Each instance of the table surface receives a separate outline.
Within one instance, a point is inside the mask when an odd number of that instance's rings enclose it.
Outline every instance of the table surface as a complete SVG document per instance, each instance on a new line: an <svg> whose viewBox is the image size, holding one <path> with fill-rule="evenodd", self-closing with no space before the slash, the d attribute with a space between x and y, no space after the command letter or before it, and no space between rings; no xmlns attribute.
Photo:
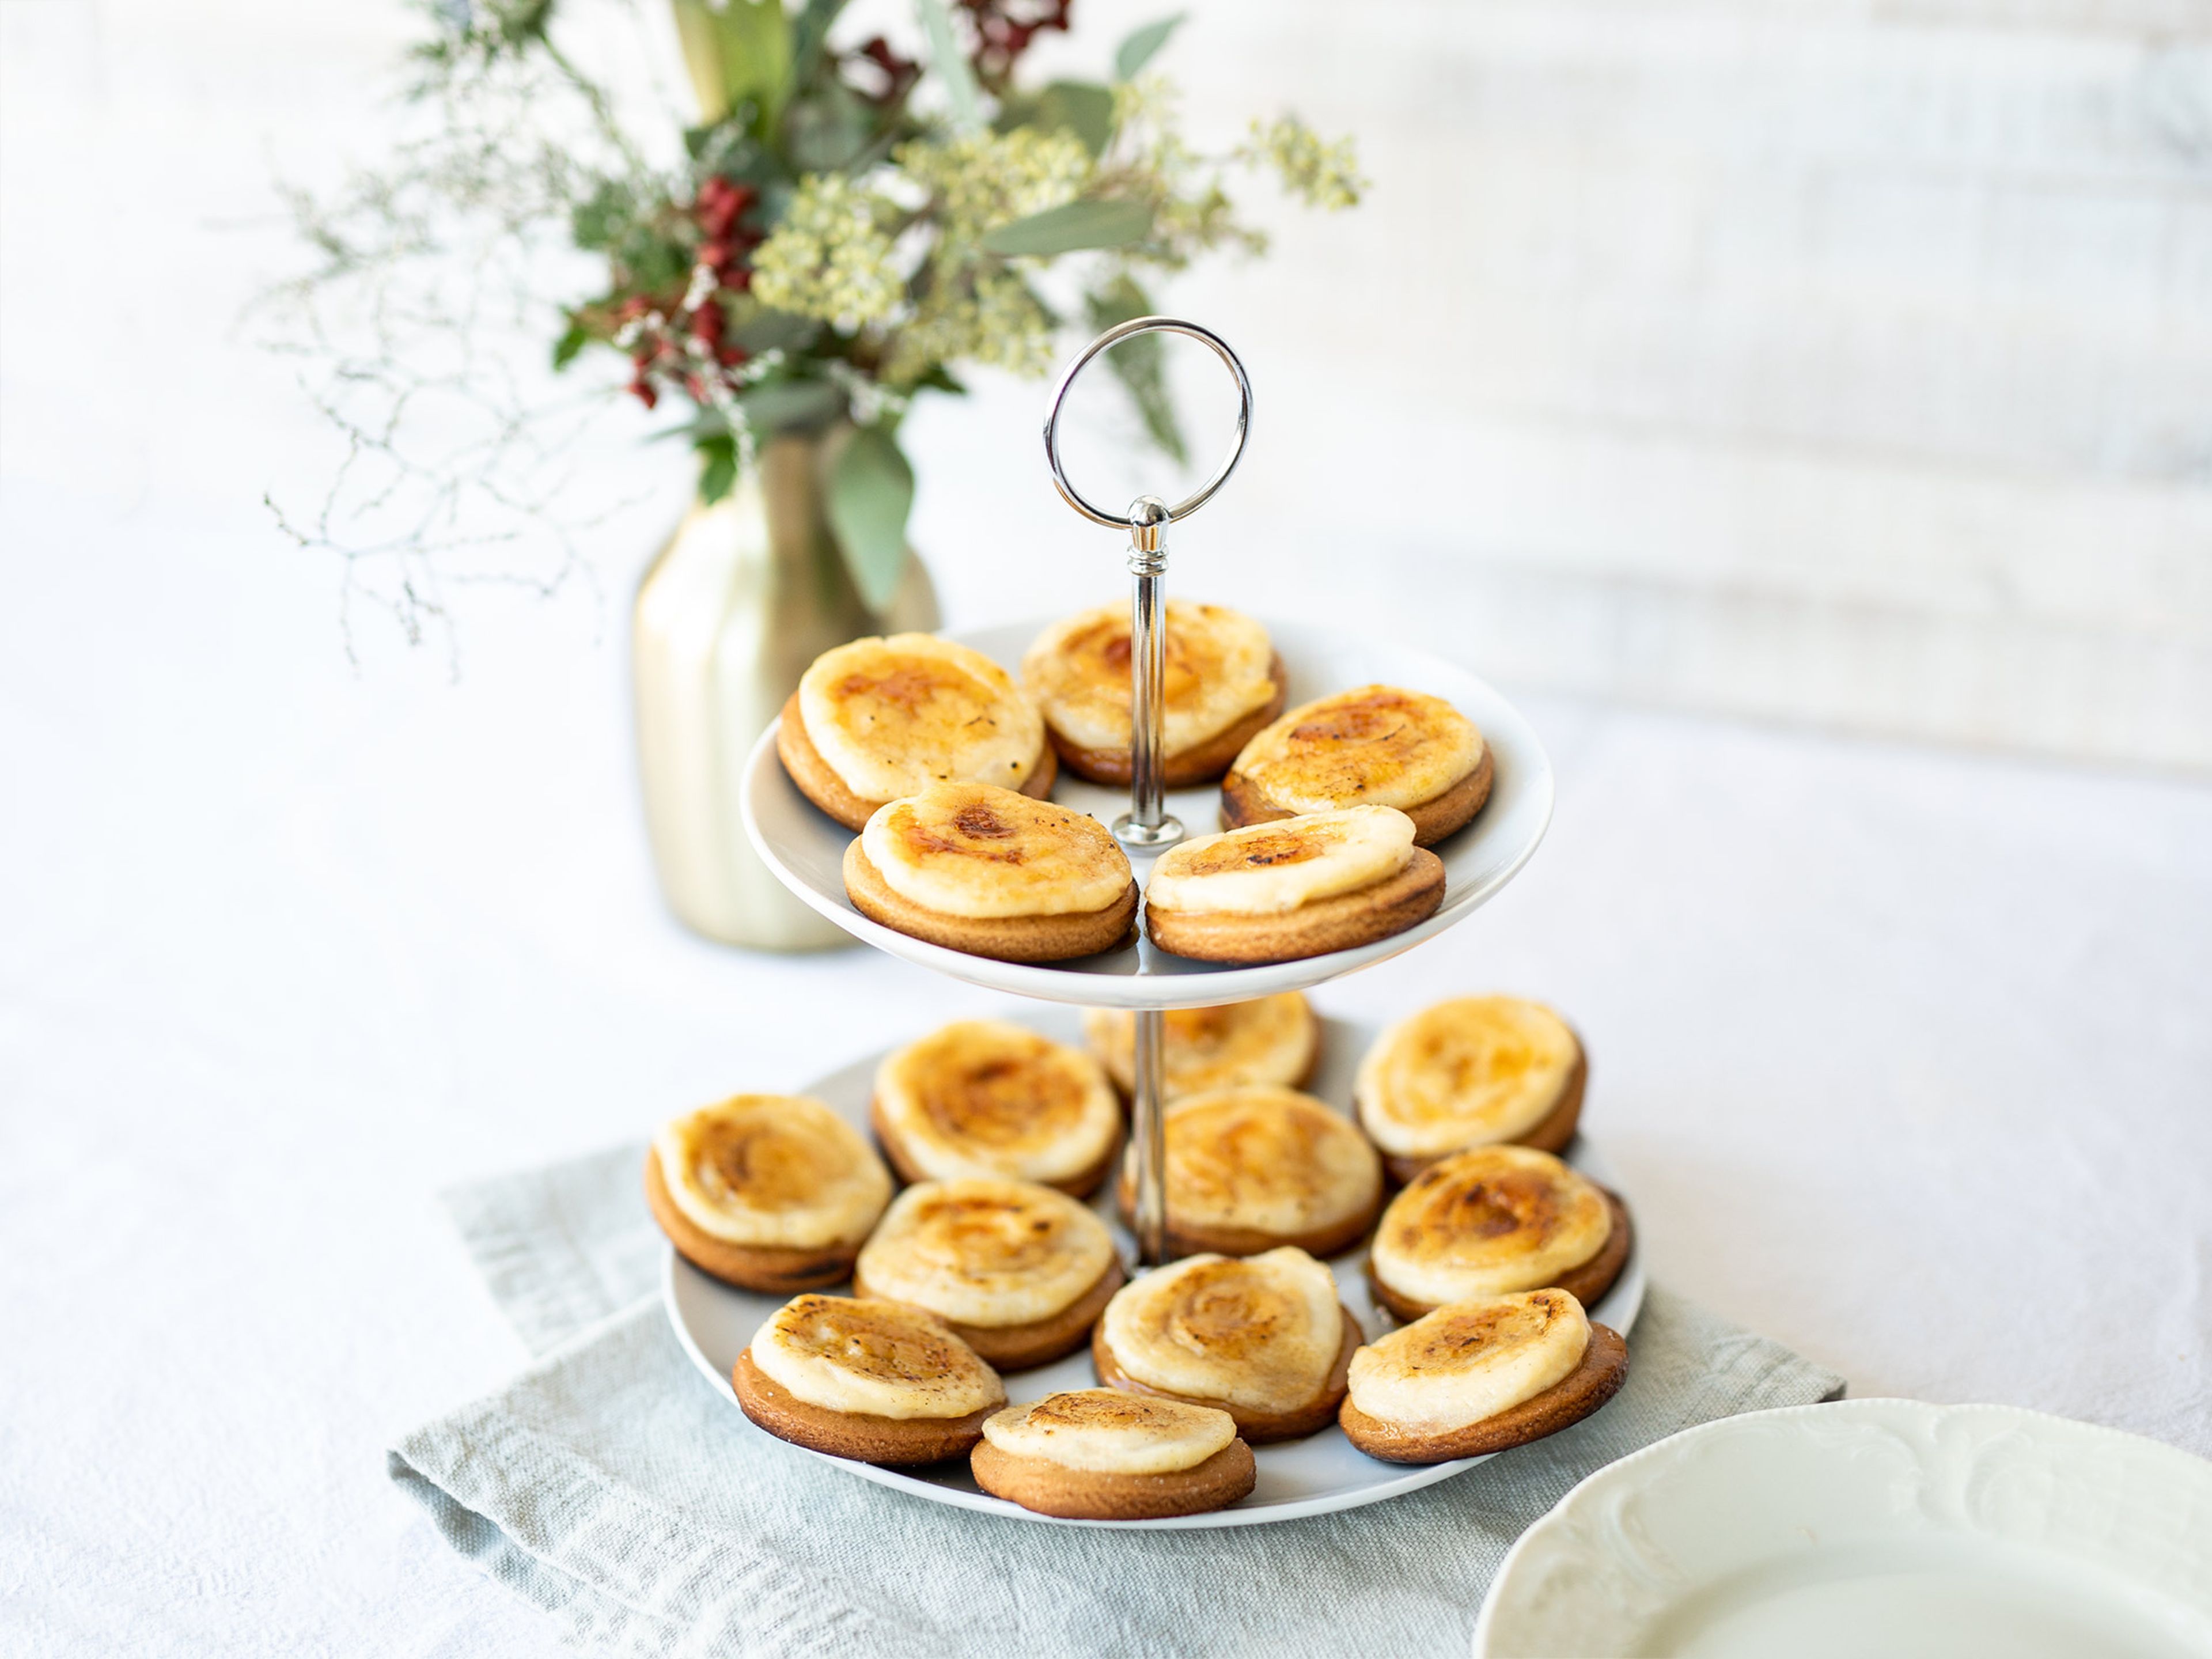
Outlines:
<svg viewBox="0 0 2212 1659"><path fill-rule="evenodd" d="M21 566L0 624L0 866L9 872L0 940L0 1636L34 1632L39 1652L279 1653L337 1647L373 1619L385 1652L507 1655L549 1648L547 1626L452 1556L383 1480L381 1448L402 1429L506 1377L520 1361L433 1200L446 1184L599 1146L722 1092L790 1086L848 1054L1003 1001L868 952L766 960L694 940L658 908L631 787L620 653L559 611L488 624L458 686L438 664L344 665L315 573L256 567L231 537L170 522L149 558L146 525L85 500L23 487L6 497L9 543L70 552ZM1846 1373L1856 1393L2018 1402L2211 1449L2212 1212L2212 788L1526 697L1560 777L1554 830L1522 878L1465 928L1319 994L1329 1012L1382 1019L1449 990L1502 988L1554 1001L1588 1036L1589 1120L1635 1195L1654 1276Z"/></svg>

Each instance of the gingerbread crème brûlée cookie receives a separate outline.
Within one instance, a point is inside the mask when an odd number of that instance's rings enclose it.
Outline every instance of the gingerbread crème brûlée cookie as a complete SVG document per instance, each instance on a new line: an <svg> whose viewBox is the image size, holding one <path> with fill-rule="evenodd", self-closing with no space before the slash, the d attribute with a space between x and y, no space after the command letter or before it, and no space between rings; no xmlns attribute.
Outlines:
<svg viewBox="0 0 2212 1659"><path fill-rule="evenodd" d="M989 1364L1002 1370L1024 1370L1060 1358L1080 1347L1125 1277L1106 1224L1077 1199L1035 1183L992 1179L963 1179L915 1184L895 1200L858 1257L853 1282L855 1295L908 1304L933 1314Z"/></svg>
<svg viewBox="0 0 2212 1659"><path fill-rule="evenodd" d="M1040 714L1005 669L973 648L923 633L860 639L827 651L809 667L782 712L777 738L778 757L795 785L817 806L849 829L860 830L878 807L942 781L986 783L1041 798L1048 795L1058 769Z"/></svg>
<svg viewBox="0 0 2212 1659"><path fill-rule="evenodd" d="M749 1093L672 1120L659 1129L646 1156L645 1184L650 1211L680 1255L708 1274L747 1289L782 1294L842 1280L893 1194L891 1176L862 1134L824 1103L809 1097Z"/></svg>
<svg viewBox="0 0 2212 1659"><path fill-rule="evenodd" d="M1240 752L1221 785L1224 824L1236 827L1359 804L1387 805L1403 811L1414 821L1416 844L1429 846L1465 825L1484 805L1490 793L1494 763L1480 730L1443 699L1395 687L1370 684L1290 709L1256 735Z"/></svg>
<svg viewBox="0 0 2212 1659"><path fill-rule="evenodd" d="M1227 963L1265 963L1301 959L1365 945L1401 933L1435 913L1445 895L1445 867L1434 854L1415 846L1412 819L1393 807L1361 805L1285 819L1185 842L1160 855L1145 891L1145 928L1155 945L1175 954Z"/></svg>
<svg viewBox="0 0 2212 1659"><path fill-rule="evenodd" d="M1554 1288L1449 1304L1357 1351L1350 1364L1347 1396L1338 1418L1346 1437L1360 1451L1388 1462L1426 1464L1502 1451L1550 1435L1586 1418L1609 1401L1626 1379L1627 1346L1619 1332L1589 1321L1580 1301L1567 1291Z"/></svg>
<svg viewBox="0 0 2212 1659"><path fill-rule="evenodd" d="M1589 1072L1583 1044L1566 1022L1544 1005L1515 997L1492 995L1455 998L1438 1003L1385 1030L1364 1057L1355 1082L1354 1107L1360 1123L1384 1155L1391 1176L1401 1183L1440 1158L1477 1145L1512 1143L1556 1153L1565 1149L1576 1133Z"/></svg>
<svg viewBox="0 0 2212 1659"><path fill-rule="evenodd" d="M811 1294L793 1298L763 1324L733 1367L732 1385L739 1407L754 1424L784 1440L826 1454L873 1464L921 1465L967 1455L981 1439L984 1420L1006 1403L1006 1392L997 1372L935 1316L919 1308L889 1301Z"/></svg>
<svg viewBox="0 0 2212 1659"><path fill-rule="evenodd" d="M1008 1021L958 1021L889 1054L878 1066L871 1107L872 1125L893 1168L908 1182L990 1176L1039 1182L1081 1197L1097 1189L1110 1172L1123 1124L1119 1103L1102 1068L1090 1056Z"/></svg>
<svg viewBox="0 0 2212 1659"><path fill-rule="evenodd" d="M1378 1298L1401 1319L1416 1318L1440 1304L1549 1286L1567 1290L1586 1305L1598 1302L1615 1283L1633 1248L1632 1224L1623 1201L1551 1154L1516 1146L1474 1148L1428 1166L1395 1197L1382 1215L1369 1256L1369 1277Z"/></svg>
<svg viewBox="0 0 2212 1659"><path fill-rule="evenodd" d="M877 810L844 854L843 876L848 898L863 915L898 932L954 950L1016 963L1055 961L1094 954L1121 944L1130 932L1139 892L1126 855L1106 828L1084 814L990 785L940 784Z"/></svg>
<svg viewBox="0 0 2212 1659"><path fill-rule="evenodd" d="M1319 1058L1320 1027L1304 995L1290 992L1252 1000L1211 1007L1170 1010L1164 1015L1164 1080L1167 1098L1217 1088L1258 1084L1298 1088L1310 1079ZM1094 1008L1085 1014L1085 1034L1091 1047L1124 1096L1134 1093L1134 1013Z"/></svg>
<svg viewBox="0 0 2212 1659"><path fill-rule="evenodd" d="M1380 1207L1383 1182L1377 1154L1353 1123L1316 1098L1288 1089L1255 1085L1187 1096L1165 1111L1167 1231L1177 1252L1249 1255L1288 1244L1322 1257L1346 1249L1366 1233ZM1117 1197L1125 1219L1133 1213L1133 1160L1126 1158Z"/></svg>
<svg viewBox="0 0 2212 1659"><path fill-rule="evenodd" d="M982 1441L971 1454L971 1470L982 1490L1041 1514L1079 1520L1139 1520L1206 1512L1248 1497L1257 1480L1253 1453L1226 1413L1169 1400L1150 1399L1105 1388L1059 1392L1029 1404L1011 1406L985 1419Z"/></svg>
<svg viewBox="0 0 2212 1659"><path fill-rule="evenodd" d="M1264 628L1254 619L1225 607L1170 599L1165 607L1164 702L1164 781L1168 787L1186 787L1218 779L1246 743L1280 712L1285 677ZM1069 771L1096 783L1126 786L1131 780L1133 714L1130 609L1123 604L1088 610L1048 629L1034 641L1022 660L1023 684L1042 714L1051 744Z"/></svg>
<svg viewBox="0 0 2212 1659"><path fill-rule="evenodd" d="M1334 1420L1346 1392L1347 1368L1363 1335L1355 1317L1341 1304L1328 1266L1302 1249L1285 1246L1244 1259L1203 1254L1153 1270L1117 1291L1092 1335L1092 1358L1100 1380L1109 1386L1227 1411L1247 1442L1257 1444L1307 1435Z"/></svg>

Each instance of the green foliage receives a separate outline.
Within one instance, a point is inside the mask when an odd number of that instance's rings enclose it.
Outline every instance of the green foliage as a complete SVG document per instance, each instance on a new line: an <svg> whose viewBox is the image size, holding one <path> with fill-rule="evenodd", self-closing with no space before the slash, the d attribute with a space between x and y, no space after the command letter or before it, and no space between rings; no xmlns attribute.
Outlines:
<svg viewBox="0 0 2212 1659"><path fill-rule="evenodd" d="M1011 94L1002 102L1001 112L993 125L1002 133L1019 126L1070 131L1079 137L1094 160L1103 155L1113 139L1115 122L1114 99L1110 88L1084 82L1057 80L1032 95Z"/></svg>
<svg viewBox="0 0 2212 1659"><path fill-rule="evenodd" d="M764 139L774 132L790 88L793 32L780 0L725 0L718 9L702 0L669 0L687 67L700 107L702 123L710 125L749 108L751 114L741 123Z"/></svg>
<svg viewBox="0 0 2212 1659"><path fill-rule="evenodd" d="M1165 379L1163 336L1146 333L1121 342L1105 354L1105 364L1128 392L1151 439L1159 449L1180 464L1188 463L1188 450ZM1096 333L1155 312L1152 300L1134 280L1124 271L1100 290L1086 296L1086 319Z"/></svg>
<svg viewBox="0 0 2212 1659"><path fill-rule="evenodd" d="M566 329L555 345L551 356L551 365L556 370L565 368L592 339L592 336L584 325L572 318Z"/></svg>
<svg viewBox="0 0 2212 1659"><path fill-rule="evenodd" d="M951 123L957 132L973 131L983 124L981 94L972 67L956 35L945 0L916 0L916 7L924 27L930 70L936 76L951 107Z"/></svg>
<svg viewBox="0 0 2212 1659"><path fill-rule="evenodd" d="M1077 251L1115 247L1141 240L1151 232L1154 217L1151 206L1140 201L1118 199L1071 202L994 228L984 234L980 242L984 250L1006 257L1050 257Z"/></svg>
<svg viewBox="0 0 2212 1659"><path fill-rule="evenodd" d="M738 471L738 456L734 438L726 433L700 438L694 446L702 460L698 485L699 500L710 505L726 497L735 484Z"/></svg>
<svg viewBox="0 0 2212 1659"><path fill-rule="evenodd" d="M906 562L905 529L915 490L912 469L888 430L878 426L856 428L836 453L829 471L826 508L851 578L864 603L878 612L886 610L896 593Z"/></svg>
<svg viewBox="0 0 2212 1659"><path fill-rule="evenodd" d="M1131 82L1169 40L1178 27L1185 21L1186 14L1179 13L1139 27L1127 37L1116 50L1114 71L1116 82Z"/></svg>

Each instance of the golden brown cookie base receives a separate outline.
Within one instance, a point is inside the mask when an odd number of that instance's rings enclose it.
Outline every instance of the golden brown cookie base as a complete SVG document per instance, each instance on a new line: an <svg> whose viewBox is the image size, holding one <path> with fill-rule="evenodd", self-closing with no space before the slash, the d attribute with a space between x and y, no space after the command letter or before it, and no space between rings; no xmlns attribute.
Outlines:
<svg viewBox="0 0 2212 1659"><path fill-rule="evenodd" d="M1318 1015L1312 1018L1311 1041L1303 1070L1281 1085L1303 1091L1318 1071L1327 1038L1325 1029ZM1091 1050L1108 1074L1109 1079L1126 1109L1133 1103L1133 1080L1125 1080L1115 1066L1094 1044ZM1170 1081L1166 1099L1170 1103L1182 1096L1218 1087L1243 1086L1237 1084L1208 1083L1194 1088L1176 1089Z"/></svg>
<svg viewBox="0 0 2212 1659"><path fill-rule="evenodd" d="M1131 933L1139 896L1133 878L1119 898L1102 910L1063 915L975 919L958 917L924 908L895 892L867 856L858 836L848 845L842 869L848 898L865 916L909 936L966 953L1017 963L1051 962L1089 956L1118 946Z"/></svg>
<svg viewBox="0 0 2212 1659"><path fill-rule="evenodd" d="M1428 800L1402 809L1415 824L1415 845L1428 848L1467 824L1486 803L1492 784L1494 770L1491 752L1486 742L1474 769ZM1224 830L1301 815L1296 810L1280 806L1267 799L1257 787L1232 769L1222 781L1221 821ZM1342 807L1362 804L1354 799L1336 803Z"/></svg>
<svg viewBox="0 0 2212 1659"><path fill-rule="evenodd" d="M732 1386L742 1411L759 1427L781 1439L824 1454L872 1464L913 1466L938 1462L969 1453L981 1440L981 1423L1002 1406L994 1405L956 1419L894 1419L834 1411L802 1401L758 1369L748 1349L739 1355L732 1371Z"/></svg>
<svg viewBox="0 0 2212 1659"><path fill-rule="evenodd" d="M1629 1367L1626 1340L1608 1327L1592 1323L1589 1345L1578 1368L1548 1389L1504 1412L1462 1428L1442 1431L1409 1431L1364 1413L1347 1397L1340 1413L1340 1422L1350 1443L1371 1457L1399 1463L1429 1464L1498 1452L1545 1437L1588 1417L1607 1403L1625 1382Z"/></svg>
<svg viewBox="0 0 2212 1659"><path fill-rule="evenodd" d="M1282 1246L1294 1246L1324 1260L1353 1246L1373 1227L1383 1205L1379 1188L1372 1201L1361 1209L1302 1233L1279 1234L1256 1228L1209 1224L1178 1218L1170 1207L1166 1228L1169 1248L1175 1256L1206 1253L1231 1256L1249 1256ZM1126 1224L1134 1229L1134 1197L1133 1182L1126 1177L1116 1189L1117 1209Z"/></svg>
<svg viewBox="0 0 2212 1659"><path fill-rule="evenodd" d="M1368 944L1398 934L1431 916L1441 904L1445 890L1445 867L1435 854L1416 847L1407 865L1392 876L1368 886L1306 903L1288 913L1261 916L1173 912L1147 903L1144 925L1155 946L1175 954L1220 963L1256 964L1299 960Z"/></svg>
<svg viewBox="0 0 2212 1659"><path fill-rule="evenodd" d="M1256 1482L1256 1465L1249 1445L1239 1438L1191 1469L1163 1474L1125 1474L1074 1469L1042 1459L1012 1456L984 1440L975 1447L970 1466L978 1485L987 1492L1041 1514L1079 1520L1138 1520L1200 1513L1222 1508L1249 1495Z"/></svg>
<svg viewBox="0 0 2212 1659"><path fill-rule="evenodd" d="M1612 1224L1603 1244L1594 1256L1555 1277L1549 1284L1521 1287L1526 1290L1556 1288L1568 1291L1587 1308L1594 1305L1613 1286L1632 1249L1633 1225L1625 1202L1609 1189L1599 1188L1607 1205ZM1370 1253L1366 1264L1366 1275L1376 1298L1401 1320L1409 1322L1432 1311L1438 1304L1419 1302L1392 1289L1378 1275Z"/></svg>
<svg viewBox="0 0 2212 1659"><path fill-rule="evenodd" d="M1116 1389L1226 1411L1235 1419L1239 1435L1249 1444L1268 1443L1310 1435L1334 1420L1346 1394L1348 1369L1352 1356L1364 1340L1360 1328L1349 1310L1339 1305L1342 1321L1342 1340L1325 1382L1312 1401L1293 1409L1273 1411L1236 1405L1224 1400L1176 1394L1138 1381L1127 1376L1106 1341L1103 1321L1094 1329L1091 1341L1094 1369L1101 1383Z"/></svg>
<svg viewBox="0 0 2212 1659"><path fill-rule="evenodd" d="M1560 1155L1574 1139L1586 1090L1587 1060L1577 1037L1577 1057L1556 1103L1535 1124L1522 1133L1498 1142L1473 1142L1446 1152L1421 1156L1382 1155L1386 1173L1394 1182L1403 1187L1430 1165L1476 1145L1514 1145ZM1355 1115L1364 1117L1355 1100Z"/></svg>
<svg viewBox="0 0 2212 1659"><path fill-rule="evenodd" d="M911 1184L937 1178L915 1163L906 1146L882 1111L878 1101L872 1096L869 1110L870 1123L883 1153L903 1183ZM1121 1146L1121 1135L1117 1127L1104 1152L1095 1161L1066 1177L1037 1182L1078 1198L1085 1198L1097 1190L1114 1168ZM1026 1180L1030 1178L1008 1172L1003 1179Z"/></svg>
<svg viewBox="0 0 2212 1659"><path fill-rule="evenodd" d="M1121 1262L1116 1258L1087 1291L1061 1311L1047 1319L1016 1326L987 1327L959 1323L938 1313L936 1316L989 1364L1002 1373L1024 1370L1063 1358L1083 1346L1113 1296L1127 1280ZM855 1272L854 1295L864 1297L877 1295Z"/></svg>
<svg viewBox="0 0 2212 1659"><path fill-rule="evenodd" d="M870 816L886 802L865 800L856 795L823 758L805 730L800 714L799 694L795 691L785 704L780 717L776 743L778 757L793 783L817 807L855 832L864 828ZM1036 799L1047 799L1057 775L1059 764L1050 743L1045 743L1018 791Z"/></svg>
<svg viewBox="0 0 2212 1659"><path fill-rule="evenodd" d="M1166 757L1164 786L1170 789L1196 787L1219 778L1249 742L1280 714L1285 703L1286 672L1279 653L1271 657L1269 674L1274 690L1265 705L1206 741ZM1054 727L1047 715L1048 742L1070 772L1096 784L1126 787L1131 782L1132 753L1130 748L1088 749L1074 744Z"/></svg>
<svg viewBox="0 0 2212 1659"><path fill-rule="evenodd" d="M734 1244L704 1232L678 1207L665 1183L657 1151L649 1147L646 1155L644 1183L649 1210L679 1255L705 1273L743 1289L782 1296L835 1285L849 1277L862 1240L842 1246L815 1249Z"/></svg>

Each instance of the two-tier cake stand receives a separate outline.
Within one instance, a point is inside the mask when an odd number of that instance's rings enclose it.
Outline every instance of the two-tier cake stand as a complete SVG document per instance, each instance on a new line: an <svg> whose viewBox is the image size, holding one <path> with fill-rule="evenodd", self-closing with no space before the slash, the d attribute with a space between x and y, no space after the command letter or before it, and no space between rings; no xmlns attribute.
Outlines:
<svg viewBox="0 0 2212 1659"><path fill-rule="evenodd" d="M1135 1072L1131 1119L1136 1259L1148 1266L1164 1260L1164 1024L1166 1011L1222 1005L1312 987L1402 952L1464 920L1511 878L1533 854L1548 823L1554 791L1547 757L1528 724L1498 691L1462 668L1416 650L1263 618L1288 675L1287 706L1371 682L1407 686L1448 699L1483 732L1495 769L1490 799L1473 823L1433 848L1446 866L1446 894L1437 913L1409 930L1370 945L1303 960L1245 968L1208 963L1159 951L1145 937L1096 957L1049 964L1009 963L927 943L866 918L847 899L841 865L853 833L811 805L781 769L772 726L746 762L740 786L744 823L765 863L800 899L866 944L958 979L1041 1001L1135 1012ZM1211 833L1218 820L1214 788L1167 792L1161 784L1166 530L1200 507L1233 473L1249 435L1253 394L1243 366L1218 336L1192 323L1155 317L1135 319L1102 334L1065 371L1053 390L1043 433L1048 464L1062 497L1088 520L1127 533L1132 574L1133 779L1127 797L1061 773L1052 799L1111 824L1143 884L1153 857L1188 833ZM1068 481L1059 450L1060 410L1078 374L1115 343L1147 331L1181 334L1211 348L1234 376L1240 400L1235 441L1211 479L1173 507L1147 495L1119 516L1098 510ZM1412 1469L1369 1460L1332 1428L1303 1440L1258 1448L1259 1484L1253 1496L1228 1510L1163 1521L1104 1524L1147 1527L1214 1527L1276 1520L1353 1506L1426 1485L1479 1459ZM709 1279L671 1253L667 1297L678 1334L694 1358L726 1392L730 1366L775 1304ZM829 1459L853 1474L968 1508L1042 1522L1045 1518L980 1492L963 1468L915 1474ZM1324 1023L1323 1064L1310 1089L1340 1110L1349 1106L1353 1067L1373 1032L1332 1019ZM807 1091L863 1125L878 1054L818 1081ZM1015 1401L1095 1383L1085 1352L1007 1380ZM1043 622L974 630L953 636L1003 664L1014 665ZM1389 1328L1389 1316L1376 1310L1354 1252L1334 1263L1345 1300L1372 1336ZM1643 1296L1641 1262L1634 1260L1593 1316L1626 1331ZM1072 1016L1043 1014L1030 1022L1053 1036L1078 1041ZM1607 1173L1583 1142L1570 1159L1602 1180ZM1098 1206L1115 1227L1110 1181Z"/></svg>

